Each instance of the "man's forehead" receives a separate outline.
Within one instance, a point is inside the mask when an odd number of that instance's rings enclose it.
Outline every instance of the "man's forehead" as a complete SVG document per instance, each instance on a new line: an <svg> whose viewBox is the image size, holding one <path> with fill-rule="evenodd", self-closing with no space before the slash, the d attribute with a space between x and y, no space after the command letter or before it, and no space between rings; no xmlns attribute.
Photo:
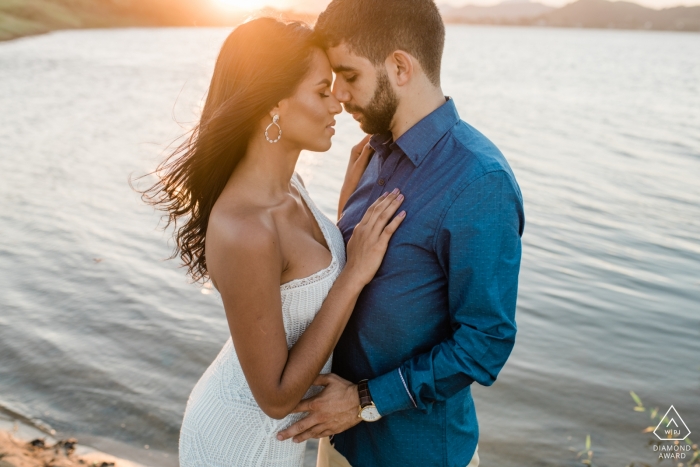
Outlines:
<svg viewBox="0 0 700 467"><path fill-rule="evenodd" d="M366 58L355 54L347 44L344 42L334 47L331 47L326 50L328 57L334 72L339 73L339 72L356 71L370 67L372 67L372 63Z"/></svg>

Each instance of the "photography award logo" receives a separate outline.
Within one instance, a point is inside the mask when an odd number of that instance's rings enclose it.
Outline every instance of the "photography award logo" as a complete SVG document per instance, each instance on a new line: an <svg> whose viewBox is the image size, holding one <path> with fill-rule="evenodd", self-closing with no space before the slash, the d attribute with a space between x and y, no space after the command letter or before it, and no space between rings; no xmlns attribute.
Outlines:
<svg viewBox="0 0 700 467"><path fill-rule="evenodd" d="M691 432L672 404L653 432L661 441L681 441L688 437Z"/></svg>
<svg viewBox="0 0 700 467"><path fill-rule="evenodd" d="M672 404L653 432L660 441L673 441L673 444L660 444L654 446L654 451L659 451L659 459L685 459L692 446L686 444L676 443L686 439L691 432L673 405Z"/></svg>

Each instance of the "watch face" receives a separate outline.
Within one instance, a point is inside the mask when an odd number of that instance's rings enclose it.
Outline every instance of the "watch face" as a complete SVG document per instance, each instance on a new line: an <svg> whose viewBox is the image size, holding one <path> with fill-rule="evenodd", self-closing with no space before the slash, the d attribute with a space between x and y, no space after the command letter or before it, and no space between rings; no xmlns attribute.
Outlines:
<svg viewBox="0 0 700 467"><path fill-rule="evenodd" d="M377 410L376 406L371 405L362 409L361 414L362 420L370 422L375 421L381 418L381 416Z"/></svg>

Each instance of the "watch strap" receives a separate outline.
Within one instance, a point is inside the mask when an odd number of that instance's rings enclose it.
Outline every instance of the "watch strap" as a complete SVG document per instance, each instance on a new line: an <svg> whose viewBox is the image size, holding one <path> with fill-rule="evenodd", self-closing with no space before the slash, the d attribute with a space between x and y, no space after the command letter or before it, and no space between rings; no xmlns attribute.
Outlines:
<svg viewBox="0 0 700 467"><path fill-rule="evenodd" d="M368 384L368 380L366 379L358 382L358 391L360 402L360 409L374 404L369 390Z"/></svg>

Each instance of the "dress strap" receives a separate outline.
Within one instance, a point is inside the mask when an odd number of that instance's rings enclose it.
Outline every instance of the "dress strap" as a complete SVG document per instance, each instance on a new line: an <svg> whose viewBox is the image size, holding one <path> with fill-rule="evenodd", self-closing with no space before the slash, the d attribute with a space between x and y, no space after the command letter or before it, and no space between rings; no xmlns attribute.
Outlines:
<svg viewBox="0 0 700 467"><path fill-rule="evenodd" d="M315 213L316 207L311 200L308 192L305 187L299 174L295 171L292 176L292 180L302 196L304 200L311 210L311 211Z"/></svg>
<svg viewBox="0 0 700 467"><path fill-rule="evenodd" d="M298 172L294 171L292 176L292 180L296 183L296 185L303 188L304 186L301 179L300 174L299 176Z"/></svg>

